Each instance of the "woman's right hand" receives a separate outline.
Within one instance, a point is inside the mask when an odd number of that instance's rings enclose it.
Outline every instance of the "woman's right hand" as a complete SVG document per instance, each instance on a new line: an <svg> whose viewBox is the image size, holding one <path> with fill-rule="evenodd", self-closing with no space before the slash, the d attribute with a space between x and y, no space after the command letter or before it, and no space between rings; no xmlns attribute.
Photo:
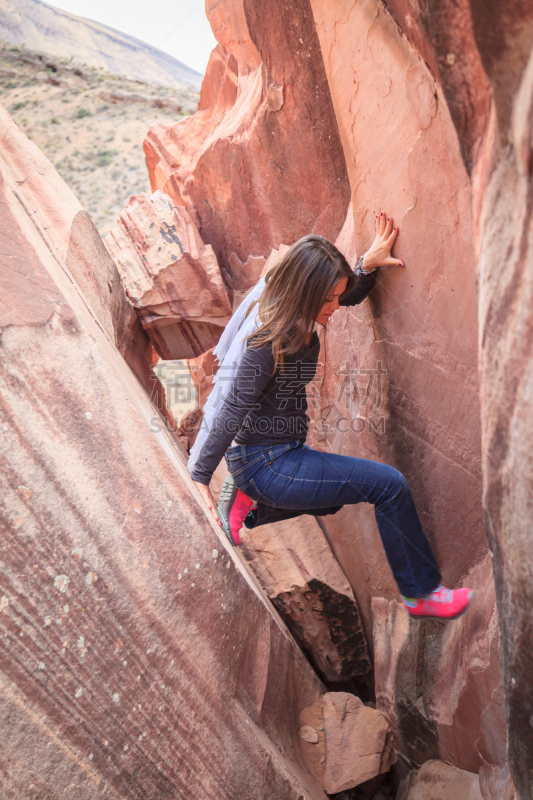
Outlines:
<svg viewBox="0 0 533 800"><path fill-rule="evenodd" d="M374 241L368 251L364 254L363 261L363 270L368 271L376 267L383 266L405 266L403 260L395 258L390 254L399 232L398 228L394 226L392 218L388 216L383 212L376 216L376 233Z"/></svg>
<svg viewBox="0 0 533 800"><path fill-rule="evenodd" d="M214 499L211 493L209 486L195 481L193 481L199 492L202 497L206 503L218 525L222 526L222 523L219 518L216 508L216 504Z"/></svg>

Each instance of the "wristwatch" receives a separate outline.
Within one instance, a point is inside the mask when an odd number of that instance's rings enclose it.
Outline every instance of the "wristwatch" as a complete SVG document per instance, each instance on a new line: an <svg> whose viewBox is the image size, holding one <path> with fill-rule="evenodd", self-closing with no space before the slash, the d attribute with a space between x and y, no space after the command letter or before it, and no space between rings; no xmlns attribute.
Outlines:
<svg viewBox="0 0 533 800"><path fill-rule="evenodd" d="M364 275L369 275L373 274L377 271L379 267L377 266L372 269L373 270L365 271L362 266L364 258L364 255L358 259L356 266L355 273L358 273Z"/></svg>

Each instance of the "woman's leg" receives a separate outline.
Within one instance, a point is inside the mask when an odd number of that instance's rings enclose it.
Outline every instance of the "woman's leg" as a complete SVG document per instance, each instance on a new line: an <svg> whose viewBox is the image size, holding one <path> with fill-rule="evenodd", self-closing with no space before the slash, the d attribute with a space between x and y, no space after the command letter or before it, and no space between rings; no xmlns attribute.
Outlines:
<svg viewBox="0 0 533 800"><path fill-rule="evenodd" d="M242 448L244 457L233 462L235 481L244 493L255 499L282 509L301 510L308 513L322 508L367 502L374 505L377 524L386 554L401 594L408 597L422 597L433 591L440 583L440 573L434 556L423 530L405 477L393 467L369 460L317 451L304 444L291 443L289 448L278 445L271 448Z"/></svg>

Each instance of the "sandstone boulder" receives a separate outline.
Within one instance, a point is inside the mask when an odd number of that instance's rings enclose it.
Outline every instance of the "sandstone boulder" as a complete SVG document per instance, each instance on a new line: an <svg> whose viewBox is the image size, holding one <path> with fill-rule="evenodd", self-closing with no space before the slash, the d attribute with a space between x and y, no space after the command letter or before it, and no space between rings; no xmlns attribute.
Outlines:
<svg viewBox="0 0 533 800"><path fill-rule="evenodd" d="M324 726L326 750L324 785L325 791L329 794L337 793L355 786L378 775L382 770L382 757L386 742L388 729L387 721L379 711L366 707L358 697L344 692L332 692L324 695L323 702Z"/></svg>
<svg viewBox="0 0 533 800"><path fill-rule="evenodd" d="M483 800L479 786L479 780L476 774L457 769L451 765L441 761L429 760L410 779L406 800L452 800Z"/></svg>
<svg viewBox="0 0 533 800"><path fill-rule="evenodd" d="M533 544L531 536L531 499L533 487L533 463L531 443L533 358L528 343L533 323L533 301L531 219L531 123L533 112L533 10L527 3L521 13L521 34L515 50L511 11L501 4L495 10L500 46L495 60L483 41L479 46L490 78L495 100L488 141L480 163L477 202L480 210L479 231L479 269L480 359L484 481L483 504L495 575L502 653L503 697L508 725L508 749L512 776L520 800L533 796L533 673L531 668L533 627ZM476 35L486 29L486 23L479 14L476 19Z"/></svg>
<svg viewBox="0 0 533 800"><path fill-rule="evenodd" d="M395 3L392 14L377 3L345 6L346 15L321 0L311 0L350 179L353 201L337 243L352 261L372 242L373 212L385 209L401 227L395 254L404 259L407 268L381 269L376 288L361 306L338 310L324 330L309 444L320 449L382 461L398 468L408 479L420 517L439 561L446 586L476 585L476 603L463 633L455 626L444 632L430 623L410 627L399 606L383 630L374 605L400 599L383 551L371 506L347 507L321 522L358 600L368 641L373 645L377 696L391 700L391 707L377 703L394 725L398 719L402 727L395 746L418 765L428 758L447 758L459 767L476 773L487 765L501 766L505 761L504 710L498 699L500 679L493 582L480 502L482 490L475 243L472 237L475 213L471 183L457 136L437 80L421 50L414 57L412 41L427 42L427 31L402 1ZM388 672L389 654L397 648L402 652L395 670ZM402 31L396 23L407 15L411 23ZM478 120L476 131L484 130L486 121ZM491 726L499 732L492 740Z"/></svg>
<svg viewBox="0 0 533 800"><path fill-rule="evenodd" d="M356 600L349 584L333 555L330 547L316 519L309 515L276 523L263 525L253 529L243 529L243 552L264 589L315 668L323 679L333 683L367 675L371 668L367 645Z"/></svg>
<svg viewBox="0 0 533 800"><path fill-rule="evenodd" d="M119 268L121 280L128 298L137 311L143 328L148 334L155 349L163 359L179 359L199 356L215 344L231 314L231 308L214 253L209 245L205 246L187 210L182 206L177 206L162 192L156 192L150 198L143 193L133 197L120 216L118 224L107 237L107 246Z"/></svg>

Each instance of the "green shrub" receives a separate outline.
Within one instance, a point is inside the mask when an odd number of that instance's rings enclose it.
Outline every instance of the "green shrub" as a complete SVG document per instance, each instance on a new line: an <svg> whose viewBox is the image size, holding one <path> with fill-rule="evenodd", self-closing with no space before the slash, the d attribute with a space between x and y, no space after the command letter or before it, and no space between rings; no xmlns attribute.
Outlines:
<svg viewBox="0 0 533 800"><path fill-rule="evenodd" d="M17 111L27 106L29 102L25 101L19 101L12 105L11 108L12 111Z"/></svg>
<svg viewBox="0 0 533 800"><path fill-rule="evenodd" d="M79 118L83 118L91 115L91 112L87 109L83 107L79 107L76 112L76 116Z"/></svg>
<svg viewBox="0 0 533 800"><path fill-rule="evenodd" d="M115 155L116 154L114 150L103 150L98 152L96 156L98 166L106 166L111 163Z"/></svg>

